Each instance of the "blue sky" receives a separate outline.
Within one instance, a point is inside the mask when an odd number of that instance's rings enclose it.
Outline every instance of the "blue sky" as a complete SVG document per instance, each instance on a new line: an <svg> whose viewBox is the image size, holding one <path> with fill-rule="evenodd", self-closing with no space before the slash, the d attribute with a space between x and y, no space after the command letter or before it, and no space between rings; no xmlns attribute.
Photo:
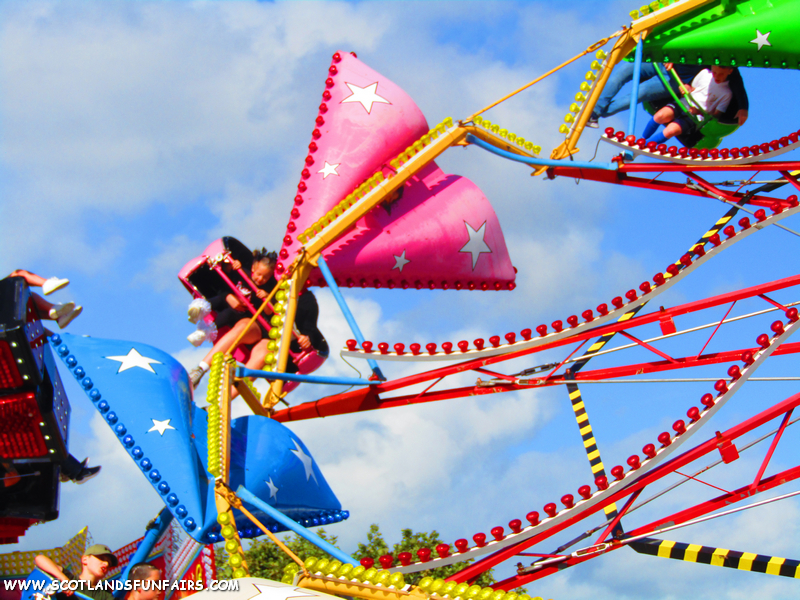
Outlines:
<svg viewBox="0 0 800 600"><path fill-rule="evenodd" d="M21 268L72 280L55 298L76 300L86 308L69 332L144 342L172 353L189 366L205 353L188 345L187 294L176 277L179 268L215 238L230 234L253 246L277 247L288 215L331 54L348 50L407 90L432 124L470 114L617 30L628 18L631 3L381 2L346 3L156 2L0 2L0 272ZM569 180L546 181L477 148L450 150L437 161L445 172L467 176L483 190L498 214L519 279L512 293L346 290L368 340L408 343L483 338L574 315L637 286L679 256L726 210L720 202ZM439 531L447 542L508 522L591 481L565 391L550 389L293 424L352 518L332 529L351 551L373 521L380 524L388 540L397 539L401 527ZM82 486L63 485L60 521L33 528L18 549L58 546L86 524L97 540L117 548L138 536L159 507L159 499L71 381L72 452L104 466L102 476ZM797 594L791 581L639 556L623 550L529 586L532 594L550 598L671 598L697 596L784 598ZM711 385L697 384L586 385L583 390L606 464L620 464L683 414ZM795 274L792 261L800 239L771 227L726 251L658 300L668 306ZM797 505L793 500L676 533L673 539L798 558ZM588 57L493 110L486 116L549 150L559 142L557 130L590 62ZM751 103L751 120L729 139L731 145L752 145L784 135L797 126L787 118L800 87L793 72L743 72ZM752 383L708 425L708 437L797 391L790 383ZM322 329L334 350L351 337L327 290L318 292ZM719 333L709 351L746 347L773 319L766 317ZM753 477L764 448L711 476L716 485L738 487ZM690 484L647 513L654 518L711 497L700 484ZM707 333L665 343L663 350L681 356L700 351ZM797 371L796 359L772 358L758 375L791 375ZM643 350L596 359L596 368L650 359ZM797 445L790 429L774 461L786 468ZM290 397L294 403L330 394L333 390L302 387ZM599 136L595 130L584 137L578 159L591 159ZM392 365L383 369L391 378L423 370L423 365ZM679 328L711 322L725 311L681 319ZM334 352L325 373L353 374ZM720 377L725 368L714 367L680 376ZM733 309L738 314L764 308L753 301ZM539 363L533 358L514 362L508 372ZM618 129L627 123L627 112L607 121ZM613 149L600 144L597 160L609 160ZM797 301L790 290L775 295L781 302ZM553 352L540 362L564 358ZM560 540L538 549L548 553ZM455 383L475 383L468 375Z"/></svg>

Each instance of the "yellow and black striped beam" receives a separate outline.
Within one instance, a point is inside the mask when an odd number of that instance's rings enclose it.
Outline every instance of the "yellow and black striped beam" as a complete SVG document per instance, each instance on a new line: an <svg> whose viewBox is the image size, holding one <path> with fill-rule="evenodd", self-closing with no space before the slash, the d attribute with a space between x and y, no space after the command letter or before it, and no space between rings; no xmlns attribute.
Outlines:
<svg viewBox="0 0 800 600"><path fill-rule="evenodd" d="M600 453L579 387L574 383L567 383L567 389L581 437L586 451L592 473L594 478L606 475L603 462ZM576 361L568 371L567 378L572 377L586 365L590 359L606 345L614 336L613 332L601 336L582 356L580 360ZM617 515L616 503L612 503L603 508L606 516L612 518ZM640 306L622 315L618 322L624 322L636 315L641 308ZM619 524L615 530L621 531Z"/></svg>
<svg viewBox="0 0 800 600"><path fill-rule="evenodd" d="M800 579L800 561L764 555L665 540L650 539L629 544L637 553L701 564L724 567L745 571L762 573Z"/></svg>
<svg viewBox="0 0 800 600"><path fill-rule="evenodd" d="M580 390L576 383L567 383L567 389L576 420L587 455L592 473L595 478L606 475L601 456ZM592 357L596 354L614 337L615 333L611 332L602 336L572 365L567 374L567 378L572 377L585 366ZM696 244L691 246L690 250L699 245L704 245L710 237L723 229L736 215L739 207L732 207L705 233L701 237ZM621 316L618 322L625 322L634 317L647 304L645 303ZM612 503L603 510L608 517L614 517L617 513L616 505ZM680 262L675 263L680 267Z"/></svg>

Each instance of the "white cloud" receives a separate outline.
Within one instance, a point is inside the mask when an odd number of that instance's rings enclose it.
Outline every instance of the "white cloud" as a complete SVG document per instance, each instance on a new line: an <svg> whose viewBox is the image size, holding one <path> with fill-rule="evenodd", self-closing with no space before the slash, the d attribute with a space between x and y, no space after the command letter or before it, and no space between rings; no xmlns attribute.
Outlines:
<svg viewBox="0 0 800 600"><path fill-rule="evenodd" d="M80 323L96 336L158 338L189 368L209 350L189 348L184 296L174 274L216 236L234 235L252 247L279 245L332 52L349 49L411 93L432 124L447 116L464 117L537 76L615 29L630 7L622 3L576 5L492 3L232 3L30 2L0 4L0 71L4 92L0 102L5 131L0 151L3 204L0 262L8 270L22 266L59 271L88 308ZM346 508L353 510L351 521L334 529L347 548L362 538L368 524L379 521L388 540L397 539L400 527L439 530L448 542L523 516L591 480L566 394L560 389L492 395L289 424L305 441ZM678 220L693 228L696 204L676 200L647 206L608 186L531 178L529 169L473 148L451 150L437 161L445 171L470 177L491 201L503 225L520 286L512 293L344 291L367 340L395 343L472 340L566 318L632 289L675 257L663 252L696 239L678 228ZM158 499L104 425L93 415L90 428L76 422L73 451L105 467L101 477L80 487L64 486L61 521L33 529L21 546L46 547L64 540L88 523L98 540L121 545L139 535L145 522L159 510ZM791 583L756 575L709 573L706 567L642 557L624 549L530 586L530 592L556 598L608 598L710 596L784 598ZM618 464L673 423L673 401L685 395L590 390L584 391L607 464ZM559 142L558 126L591 58L587 57L485 115L548 150ZM675 537L794 556L793 503L783 513L764 509ZM721 270L702 274L685 294L692 297L706 282L721 289L750 284L768 267L751 244ZM336 353L352 335L327 289L315 290L332 355L319 374L355 375ZM634 522L676 510L709 494L687 484L657 508L644 509ZM288 398L294 404L341 390L303 385ZM421 372L421 364L381 365L394 378ZM564 357L549 353L505 365L509 371ZM474 385L477 373L450 377L433 388ZM722 487L742 478L724 475L712 480ZM750 396L732 417L749 416ZM580 157L588 160L593 150L589 134ZM419 394L433 380L401 392ZM549 552L568 534L541 545ZM363 361L353 361L363 375L369 373ZM246 413L239 401L233 414Z"/></svg>

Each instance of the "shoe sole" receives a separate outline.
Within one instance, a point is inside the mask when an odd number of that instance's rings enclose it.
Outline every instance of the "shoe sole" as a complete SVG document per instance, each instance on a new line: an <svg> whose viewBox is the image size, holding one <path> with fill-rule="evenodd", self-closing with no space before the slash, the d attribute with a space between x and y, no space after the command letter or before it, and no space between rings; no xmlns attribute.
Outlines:
<svg viewBox="0 0 800 600"><path fill-rule="evenodd" d="M100 474L101 469L102 468L98 467L96 472L87 475L79 479L73 480L73 483L80 485L92 479L98 475Z"/></svg>
<svg viewBox="0 0 800 600"><path fill-rule="evenodd" d="M49 295L65 287L69 284L69 279L62 279L52 286L47 286L48 281L42 286L44 295ZM47 287L47 289L44 288Z"/></svg>
<svg viewBox="0 0 800 600"><path fill-rule="evenodd" d="M73 311L75 308L75 303L71 301L59 305L55 305L49 312L49 316L53 317L55 314L55 321Z"/></svg>
<svg viewBox="0 0 800 600"><path fill-rule="evenodd" d="M73 311L61 317L59 317L57 321L60 329L64 329L77 317L82 313L83 307L78 305Z"/></svg>

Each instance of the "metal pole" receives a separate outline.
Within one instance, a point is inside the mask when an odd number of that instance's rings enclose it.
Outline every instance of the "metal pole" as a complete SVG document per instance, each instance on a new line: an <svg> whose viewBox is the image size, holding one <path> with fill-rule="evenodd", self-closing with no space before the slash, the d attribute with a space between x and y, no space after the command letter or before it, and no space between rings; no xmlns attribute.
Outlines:
<svg viewBox="0 0 800 600"><path fill-rule="evenodd" d="M638 98L640 81L641 67L643 48L643 39L640 35L635 52L635 56L629 112L629 120L628 129L629 135L635 135L636 115L636 111L639 100ZM626 155L626 160L630 160L633 154L628 152Z"/></svg>
<svg viewBox="0 0 800 600"><path fill-rule="evenodd" d="M273 380L279 379L283 381L292 381L323 384L346 385L350 386L357 385L373 385L377 382L364 379L307 375L287 373L281 373L273 371L262 371L243 368L239 368L238 373L238 377L261 377Z"/></svg>
<svg viewBox="0 0 800 600"><path fill-rule="evenodd" d="M356 565L358 561L307 529L285 515L247 490L244 486L240 486L236 491L236 495L242 500L260 509L273 519L280 523L319 548L345 564L351 564Z"/></svg>
<svg viewBox="0 0 800 600"><path fill-rule="evenodd" d="M131 557L128 564L120 576L119 580L123 582L127 581L132 567L138 563L145 562L148 556L153 549L160 538L166 531L174 516L166 506L153 521L152 526L147 529L141 542ZM123 588L122 590L115 590L114 595L115 598L122 598L126 592Z"/></svg>
<svg viewBox="0 0 800 600"><path fill-rule="evenodd" d="M365 339L343 297L335 280L322 255L318 256L318 266L332 292L356 339L361 346ZM373 372L381 381L387 380L379 368L377 362L372 359L368 359L368 363Z"/></svg>

